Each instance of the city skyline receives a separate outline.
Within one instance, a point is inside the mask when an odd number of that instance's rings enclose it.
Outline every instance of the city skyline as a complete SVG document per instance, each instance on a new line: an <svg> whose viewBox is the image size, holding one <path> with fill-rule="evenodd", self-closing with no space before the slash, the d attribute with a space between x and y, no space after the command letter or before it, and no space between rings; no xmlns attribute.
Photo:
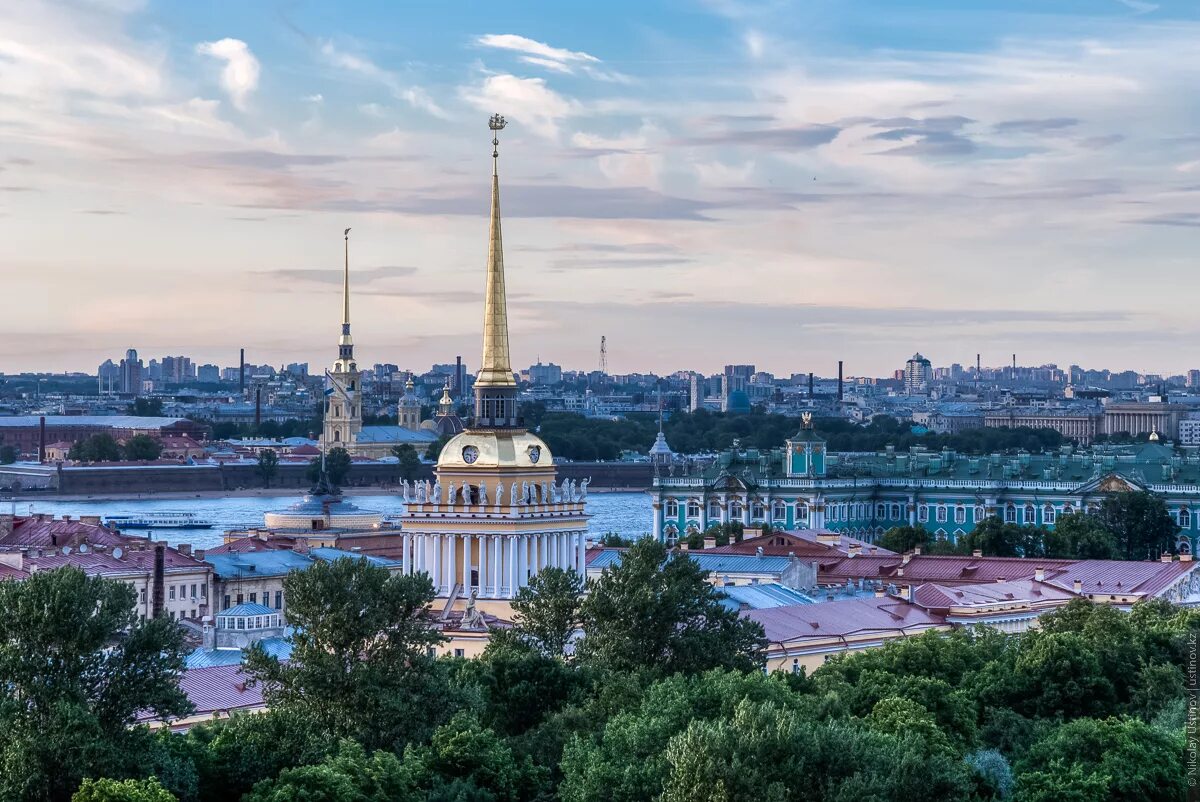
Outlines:
<svg viewBox="0 0 1200 802"><path fill-rule="evenodd" d="M967 12L939 2L859 3L851 13L828 4L659 3L622 16L578 7L545 18L524 5L464 23L436 10L353 4L340 16L326 9L227 6L218 14L132 0L26 5L1 10L0 132L6 151L0 219L11 297L34 301L9 306L0 358L2 370L85 370L134 346L142 354L181 353L226 367L241 346L254 361L327 363L340 322L341 231L351 225L355 334L363 362L432 363L477 351L489 149L482 118L496 110L509 118L506 206L514 362L592 366L607 335L611 373L717 370L750 354L761 369L783 375L844 359L849 374L888 376L915 350L932 355L935 364L1007 364L1014 350L1022 364L1058 363L1172 374L1189 370L1191 354L1161 352L1162 341L1200 335L1200 326L1161 298L1200 288L1188 264L1200 225L1200 150L1194 108L1179 102L1200 75L1200 13L1183 3L978 3Z"/></svg>

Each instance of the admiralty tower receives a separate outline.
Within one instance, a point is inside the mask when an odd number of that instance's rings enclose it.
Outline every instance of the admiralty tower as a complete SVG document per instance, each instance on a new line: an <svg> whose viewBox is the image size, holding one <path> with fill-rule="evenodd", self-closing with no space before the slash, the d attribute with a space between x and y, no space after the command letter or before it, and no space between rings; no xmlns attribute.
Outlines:
<svg viewBox="0 0 1200 802"><path fill-rule="evenodd" d="M493 136L490 222L483 318L482 362L474 386L474 418L441 449L433 481L404 486L405 513L401 518L404 572L428 572L440 598L479 598L481 609L503 614L518 590L543 568L557 567L585 573L587 520L585 509L587 483L578 486L565 480L559 485L552 454L544 442L525 428L518 414L517 389L510 358L498 176L498 135L507 123L497 114L488 120Z"/></svg>

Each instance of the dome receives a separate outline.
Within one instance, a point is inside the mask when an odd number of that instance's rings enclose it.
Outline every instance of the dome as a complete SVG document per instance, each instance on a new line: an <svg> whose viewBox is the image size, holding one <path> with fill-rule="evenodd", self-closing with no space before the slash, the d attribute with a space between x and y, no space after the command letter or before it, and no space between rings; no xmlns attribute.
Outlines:
<svg viewBox="0 0 1200 802"><path fill-rule="evenodd" d="M438 468L494 468L498 467L541 468L553 466L552 453L542 440L527 430L468 430L456 435L442 447L438 460Z"/></svg>

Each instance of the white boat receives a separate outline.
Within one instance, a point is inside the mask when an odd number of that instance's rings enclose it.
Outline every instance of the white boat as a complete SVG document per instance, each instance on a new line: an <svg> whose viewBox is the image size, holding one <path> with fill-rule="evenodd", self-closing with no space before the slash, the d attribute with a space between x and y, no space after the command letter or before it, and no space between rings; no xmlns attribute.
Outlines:
<svg viewBox="0 0 1200 802"><path fill-rule="evenodd" d="M214 526L213 522L199 517L196 513L188 512L161 511L157 512L149 512L133 515L114 515L104 516L105 524L121 529L157 529L161 528L176 529L197 529L210 528Z"/></svg>

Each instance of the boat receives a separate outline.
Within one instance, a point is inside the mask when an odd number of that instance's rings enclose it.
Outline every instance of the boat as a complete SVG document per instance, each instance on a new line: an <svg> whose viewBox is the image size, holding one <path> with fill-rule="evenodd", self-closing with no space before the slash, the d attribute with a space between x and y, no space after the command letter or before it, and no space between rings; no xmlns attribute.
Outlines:
<svg viewBox="0 0 1200 802"><path fill-rule="evenodd" d="M120 529L205 529L214 527L214 522L199 517L196 513L190 512L159 511L157 512L146 512L134 515L110 515L104 517L105 524Z"/></svg>

